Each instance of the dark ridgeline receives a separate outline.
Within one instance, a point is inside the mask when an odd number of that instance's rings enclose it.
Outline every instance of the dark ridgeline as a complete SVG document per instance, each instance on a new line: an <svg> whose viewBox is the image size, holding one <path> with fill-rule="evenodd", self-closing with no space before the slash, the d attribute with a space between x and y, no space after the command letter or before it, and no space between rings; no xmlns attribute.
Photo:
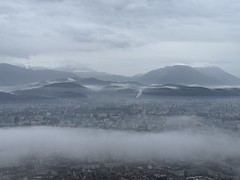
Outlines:
<svg viewBox="0 0 240 180"><path fill-rule="evenodd" d="M239 85L240 83L240 79L218 68L193 68L189 66L177 65L175 66L169 66L155 70L149 72L136 78L136 80L142 83L147 84L165 84L170 83L187 85L191 85L195 84L200 85Z"/></svg>
<svg viewBox="0 0 240 180"><path fill-rule="evenodd" d="M136 98L150 96L167 97L171 96L176 97L196 96L204 97L227 97L240 96L239 88L210 88L211 86L236 85L240 85L240 79L216 67L202 68L191 68L193 67L179 65L175 66L169 66L159 69L151 71L145 74L132 77L129 77L123 81L119 81L107 80L115 75L109 75L106 80L101 80L94 77L85 78L79 77L75 74L68 72L63 72L52 70L33 70L6 64L0 64L0 85L3 86L9 85L14 86L25 85L26 89L16 90L11 93L13 94L1 92L0 100L3 101L26 100L56 98L85 98L90 97L97 98L102 97L106 98L113 97L119 97ZM28 85L25 83L31 83Z"/></svg>
<svg viewBox="0 0 240 180"><path fill-rule="evenodd" d="M45 81L66 79L68 78L72 78L76 81L81 84L94 85L108 85L115 82L136 82L148 85L151 84L166 84L170 83L186 85L225 85L240 85L240 79L228 73L217 67L195 68L188 66L179 65L173 66L168 66L159 69L153 70L145 74L130 77L108 74L106 73L88 72L88 75L83 75L79 72L75 73L71 72L66 72L46 69L42 70L35 70L11 65L7 64L0 64L0 85L4 86L9 85L20 85L39 82Z"/></svg>
<svg viewBox="0 0 240 180"><path fill-rule="evenodd" d="M86 98L87 96L91 91L85 87L78 84L74 82L64 82L60 83L54 83L37 88L32 89L15 91L14 93L18 95L31 96L53 97L58 98Z"/></svg>
<svg viewBox="0 0 240 180"><path fill-rule="evenodd" d="M158 96L162 97L166 96L179 97L187 97L185 96L192 97L229 97L240 96L240 89L236 88L209 88L197 86L187 86L172 84L168 84L164 85L145 88L142 93L143 95Z"/></svg>
<svg viewBox="0 0 240 180"><path fill-rule="evenodd" d="M0 85L6 85L4 86L11 85L20 85L32 83L42 81L54 80L56 79L70 77L75 77L76 75L72 73L68 72L66 72L51 70L43 69L45 70L35 70L29 69L22 67L15 66L8 64L3 63L1 64L0 65Z"/></svg>

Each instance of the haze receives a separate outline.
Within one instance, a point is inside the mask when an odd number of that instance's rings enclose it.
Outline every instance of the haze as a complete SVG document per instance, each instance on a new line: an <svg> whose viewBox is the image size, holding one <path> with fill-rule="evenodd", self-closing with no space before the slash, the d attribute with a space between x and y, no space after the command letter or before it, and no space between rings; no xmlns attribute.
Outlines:
<svg viewBox="0 0 240 180"><path fill-rule="evenodd" d="M63 158L76 159L82 160L86 159L91 160L100 160L105 159L133 161L157 159L162 160L204 160L209 161L214 159L223 160L227 158L240 158L240 154L239 150L240 146L240 141L238 136L216 130L199 131L195 132L186 130L184 131L176 131L157 133L142 133L122 131L104 130L77 128L38 127L27 127L23 128L0 129L0 166L16 165L22 159L30 156L41 157L49 157L53 155L57 155Z"/></svg>

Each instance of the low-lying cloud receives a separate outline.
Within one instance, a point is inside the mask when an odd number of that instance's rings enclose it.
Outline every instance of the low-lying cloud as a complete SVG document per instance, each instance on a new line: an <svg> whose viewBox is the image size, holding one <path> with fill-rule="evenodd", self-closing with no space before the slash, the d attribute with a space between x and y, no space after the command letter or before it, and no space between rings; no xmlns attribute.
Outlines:
<svg viewBox="0 0 240 180"><path fill-rule="evenodd" d="M240 139L235 134L234 136L224 132L220 133L219 131L205 132L200 132L180 131L157 133L144 133L120 131L104 130L77 128L38 127L31 127L27 128L20 128L0 129L0 166L6 166L11 165L26 157L34 156L39 157L47 157L55 155L65 158L101 160L110 158L115 159L131 161L156 159L163 160L204 160L232 158L240 158Z"/></svg>

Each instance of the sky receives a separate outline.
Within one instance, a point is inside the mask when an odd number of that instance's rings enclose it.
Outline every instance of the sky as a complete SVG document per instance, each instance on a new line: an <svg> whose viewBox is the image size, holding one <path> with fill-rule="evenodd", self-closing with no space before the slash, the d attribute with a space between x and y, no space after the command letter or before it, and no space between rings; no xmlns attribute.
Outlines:
<svg viewBox="0 0 240 180"><path fill-rule="evenodd" d="M8 0L6 1L0 1L0 62L33 67L59 68L66 67L78 69L83 67L115 74L132 75L163 67L167 65L183 64L193 66L218 66L231 73L240 77L240 73L239 69L240 65L240 0L234 0L114 0Z"/></svg>

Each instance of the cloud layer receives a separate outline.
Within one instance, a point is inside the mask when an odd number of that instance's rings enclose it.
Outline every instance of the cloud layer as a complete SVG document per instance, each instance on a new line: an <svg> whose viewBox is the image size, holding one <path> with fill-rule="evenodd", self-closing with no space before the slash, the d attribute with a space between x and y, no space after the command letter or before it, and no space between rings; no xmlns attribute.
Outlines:
<svg viewBox="0 0 240 180"><path fill-rule="evenodd" d="M213 130L204 132L177 131L160 133L142 133L119 131L89 129L67 128L40 127L31 127L27 128L0 129L0 166L6 166L14 164L23 158L33 155L37 157L46 157L54 155L58 155L65 158L83 159L98 160L110 158L114 159L131 161L142 160L160 159L175 160L217 160L228 158L240 158L240 154L239 150L240 146L240 142L239 137L230 135L229 134Z"/></svg>
<svg viewBox="0 0 240 180"><path fill-rule="evenodd" d="M230 71L235 72L234 67L238 64L240 35L239 20L240 22L240 4L238 0L204 0L200 1L192 0L135 0L131 1L123 0L93 0L89 1L81 0L11 0L0 2L0 61L31 65L32 66L61 66L63 61L67 61L75 63L86 64L99 70L114 72L125 74L131 74L151 69L155 66L160 66L169 64L182 63L193 65L198 64L202 65L215 64L221 66L225 66Z"/></svg>

